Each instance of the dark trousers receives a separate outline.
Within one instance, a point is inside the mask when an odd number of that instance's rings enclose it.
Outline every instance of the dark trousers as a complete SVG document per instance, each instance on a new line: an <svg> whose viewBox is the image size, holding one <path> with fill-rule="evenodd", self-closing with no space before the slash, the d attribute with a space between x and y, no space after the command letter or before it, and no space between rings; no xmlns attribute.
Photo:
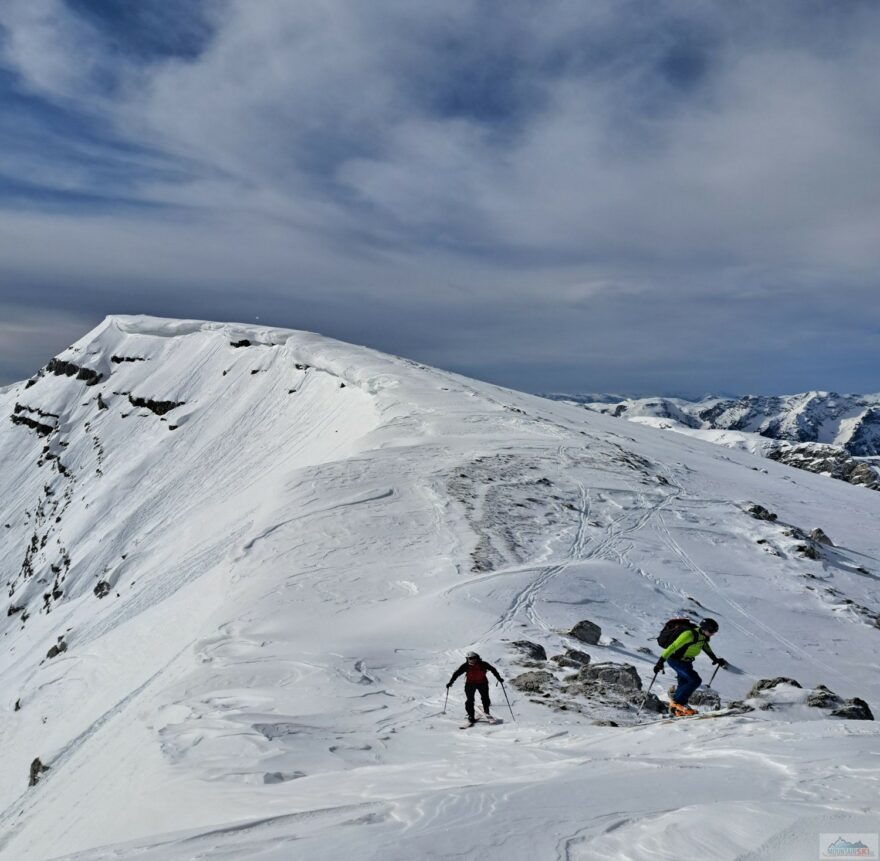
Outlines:
<svg viewBox="0 0 880 861"><path fill-rule="evenodd" d="M477 683L466 682L465 687L466 701L465 705L468 718L474 720L474 705L475 693L479 691L482 701L483 711L488 715L490 711L489 684L488 680L483 682Z"/></svg>
<svg viewBox="0 0 880 861"><path fill-rule="evenodd" d="M678 686L673 696L673 700L680 705L686 705L690 697L697 688L701 685L702 681L700 675L694 670L692 661L682 661L671 658L666 662L676 673L678 681Z"/></svg>

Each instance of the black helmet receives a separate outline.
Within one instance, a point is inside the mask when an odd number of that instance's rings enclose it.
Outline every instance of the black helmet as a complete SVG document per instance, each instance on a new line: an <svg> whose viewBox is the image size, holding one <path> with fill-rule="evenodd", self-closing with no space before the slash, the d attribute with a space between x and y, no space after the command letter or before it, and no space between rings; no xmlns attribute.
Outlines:
<svg viewBox="0 0 880 861"><path fill-rule="evenodd" d="M706 632L715 634L719 629L718 622L710 618L705 618L700 624L700 629Z"/></svg>

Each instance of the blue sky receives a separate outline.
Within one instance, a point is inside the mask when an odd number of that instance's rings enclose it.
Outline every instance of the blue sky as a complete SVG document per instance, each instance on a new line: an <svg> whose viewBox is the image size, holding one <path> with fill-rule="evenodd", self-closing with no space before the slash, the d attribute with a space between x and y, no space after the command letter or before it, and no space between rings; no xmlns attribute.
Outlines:
<svg viewBox="0 0 880 861"><path fill-rule="evenodd" d="M25 377L108 313L143 313L305 328L516 387L539 391L616 391L634 394L726 392L878 391L880 234L880 8L875 2L643 0L445 0L441 2L228 0L5 0L0 5L0 384Z"/></svg>

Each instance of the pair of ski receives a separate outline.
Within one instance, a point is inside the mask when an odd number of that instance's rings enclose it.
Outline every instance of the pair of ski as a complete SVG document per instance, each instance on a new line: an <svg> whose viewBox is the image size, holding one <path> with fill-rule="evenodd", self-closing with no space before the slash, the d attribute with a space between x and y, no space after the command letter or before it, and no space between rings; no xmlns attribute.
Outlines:
<svg viewBox="0 0 880 861"><path fill-rule="evenodd" d="M484 722L494 726L502 722L500 720L490 715L479 714L481 715L476 716L474 723L468 722L460 726L459 729L469 729L476 725L477 722Z"/></svg>
<svg viewBox="0 0 880 861"><path fill-rule="evenodd" d="M681 715L667 714L659 718L659 720L653 722L668 723L705 719L710 719L746 713L750 709L730 708L717 709L717 710L700 712L692 715Z"/></svg>

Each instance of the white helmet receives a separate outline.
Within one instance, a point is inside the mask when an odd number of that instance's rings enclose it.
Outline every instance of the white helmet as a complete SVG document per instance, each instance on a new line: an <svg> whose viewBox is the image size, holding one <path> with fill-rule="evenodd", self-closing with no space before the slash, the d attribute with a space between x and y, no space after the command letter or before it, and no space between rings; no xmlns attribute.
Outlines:
<svg viewBox="0 0 880 861"><path fill-rule="evenodd" d="M475 658L479 658L479 656L476 652L472 651L468 651L465 655L466 659Z"/></svg>

